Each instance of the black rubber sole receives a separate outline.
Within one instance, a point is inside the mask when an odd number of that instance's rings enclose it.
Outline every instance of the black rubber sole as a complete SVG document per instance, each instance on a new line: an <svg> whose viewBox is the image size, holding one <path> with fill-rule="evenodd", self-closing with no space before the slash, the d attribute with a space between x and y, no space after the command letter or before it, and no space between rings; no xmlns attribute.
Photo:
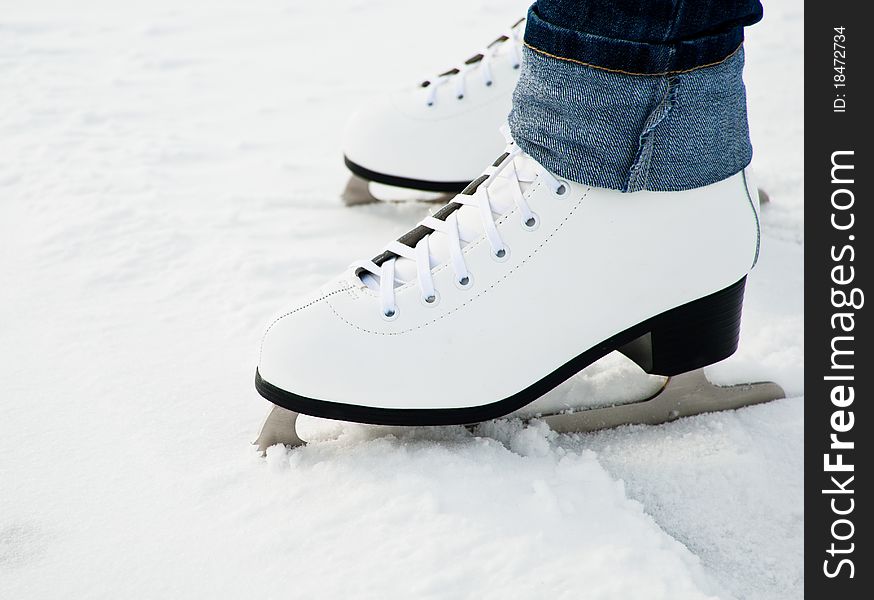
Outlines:
<svg viewBox="0 0 874 600"><path fill-rule="evenodd" d="M345 164L350 171L361 178L383 184L399 187L431 192L449 193L458 194L471 182L467 181L450 182L422 180L395 176L381 173L370 170L352 161L344 156L344 160Z"/></svg>
<svg viewBox="0 0 874 600"><path fill-rule="evenodd" d="M634 361L647 373L666 376L673 376L723 360L735 352L737 347L745 282L744 278L728 288L665 312L626 330L587 350L529 387L505 399L480 406L448 409L397 409L377 408L338 403L304 397L281 389L263 380L256 369L255 386L260 395L276 405L304 414L336 420L395 426L426 426L468 424L491 420L513 412L535 400L586 367L613 351L618 350Z"/></svg>

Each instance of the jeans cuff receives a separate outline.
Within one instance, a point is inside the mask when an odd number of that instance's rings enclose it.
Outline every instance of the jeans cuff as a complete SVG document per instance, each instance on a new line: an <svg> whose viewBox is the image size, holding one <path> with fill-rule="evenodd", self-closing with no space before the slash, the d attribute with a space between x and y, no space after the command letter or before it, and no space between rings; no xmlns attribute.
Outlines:
<svg viewBox="0 0 874 600"><path fill-rule="evenodd" d="M652 43L615 39L561 27L546 21L538 14L535 5L529 9L525 30L524 42L529 49L548 57L610 71L634 75L666 75L680 73L715 64L725 60L738 50L744 39L743 27L739 26L714 34L672 43Z"/></svg>
<svg viewBox="0 0 874 600"><path fill-rule="evenodd" d="M748 165L752 156L748 127L745 89L742 77L744 58L742 49L717 65L680 74L657 76L634 76L549 58L525 48L520 78L515 90L509 122L513 138L520 147L546 168L561 177L587 185L630 192L642 190L675 191L701 187L729 177Z"/></svg>

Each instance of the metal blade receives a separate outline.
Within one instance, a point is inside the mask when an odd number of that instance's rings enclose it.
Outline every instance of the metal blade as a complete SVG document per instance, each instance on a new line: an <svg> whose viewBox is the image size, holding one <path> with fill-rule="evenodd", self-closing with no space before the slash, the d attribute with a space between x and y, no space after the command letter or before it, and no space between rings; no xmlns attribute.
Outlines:
<svg viewBox="0 0 874 600"><path fill-rule="evenodd" d="M289 447L304 446L306 442L299 437L296 430L296 424L299 413L274 405L265 422L257 439L252 443L258 445L258 451L265 456L267 448L276 444L283 444Z"/></svg>
<svg viewBox="0 0 874 600"><path fill-rule="evenodd" d="M650 398L634 403L549 415L542 415L538 417L559 433L586 432L632 424L661 424L683 417L724 410L731 410L762 403L785 397L783 389L774 382L762 382L724 386L714 385L708 381L702 369L697 369L668 379L662 389Z"/></svg>
<svg viewBox="0 0 874 600"><path fill-rule="evenodd" d="M343 192L341 194L341 199L346 206L354 206L378 202L379 200L370 193L368 181L355 175L349 177Z"/></svg>
<svg viewBox="0 0 874 600"><path fill-rule="evenodd" d="M783 389L774 382L761 382L724 386L715 385L708 381L702 368L668 378L661 390L649 398L637 402L606 407L536 416L557 433L587 432L627 425L638 424L656 425L673 421L680 418L716 411L733 410L786 397ZM299 413L275 405L267 418L255 443L263 456L269 447L280 443L292 448L307 444L297 435L296 426Z"/></svg>

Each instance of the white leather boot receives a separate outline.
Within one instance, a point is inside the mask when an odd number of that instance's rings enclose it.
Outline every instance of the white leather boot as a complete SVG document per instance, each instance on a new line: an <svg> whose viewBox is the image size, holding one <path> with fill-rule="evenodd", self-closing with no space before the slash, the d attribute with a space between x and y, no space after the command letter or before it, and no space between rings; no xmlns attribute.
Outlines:
<svg viewBox="0 0 874 600"><path fill-rule="evenodd" d="M510 142L502 156L454 200L371 260L360 262L272 322L263 340L255 387L266 399L286 409L325 418L390 425L466 424L496 418L521 408L614 349L624 353L648 373L671 376L722 360L736 350L745 277L757 259L759 240L758 201L743 172L711 185L690 191L622 193L559 180Z"/></svg>
<svg viewBox="0 0 874 600"><path fill-rule="evenodd" d="M393 186L434 192L457 193L480 174L479 169L499 154L505 143L498 131L510 112L512 95L518 79L521 56L521 41L524 30L524 18L506 33L463 64L429 80L385 96L356 112L347 125L344 146L345 162L352 172L366 180Z"/></svg>

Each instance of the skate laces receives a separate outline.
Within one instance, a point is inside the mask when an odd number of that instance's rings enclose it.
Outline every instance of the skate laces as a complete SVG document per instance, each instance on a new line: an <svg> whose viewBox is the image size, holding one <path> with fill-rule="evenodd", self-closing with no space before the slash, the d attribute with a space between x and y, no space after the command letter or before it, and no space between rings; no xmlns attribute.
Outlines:
<svg viewBox="0 0 874 600"><path fill-rule="evenodd" d="M466 289L472 285L471 275L465 262L463 247L484 234L494 258L499 261L507 258L509 250L503 241L497 228L496 220L514 208L518 208L522 227L530 230L536 227L538 217L530 208L524 194L525 189L540 175L554 193L560 195L567 191L566 185L526 154L514 142L510 142L501 157L451 202L438 211L419 222L416 228L386 246L380 256L372 260L355 262L351 267L364 285L379 292L382 314L392 320L397 314L395 291L397 287L415 279L420 289L423 302L430 305L437 301L438 293L434 283L432 269L448 260L459 288Z"/></svg>
<svg viewBox="0 0 874 600"><path fill-rule="evenodd" d="M500 54L504 54L514 70L519 69L521 62L521 38L524 28L519 26L525 21L521 19L510 29L478 53L470 58L460 65L425 81L421 84L426 90L425 100L428 106L434 106L439 89L450 82L454 82L454 90L456 98L460 100L464 98L466 87L467 75L475 70L479 70L482 82L487 87L493 84L492 64Z"/></svg>

